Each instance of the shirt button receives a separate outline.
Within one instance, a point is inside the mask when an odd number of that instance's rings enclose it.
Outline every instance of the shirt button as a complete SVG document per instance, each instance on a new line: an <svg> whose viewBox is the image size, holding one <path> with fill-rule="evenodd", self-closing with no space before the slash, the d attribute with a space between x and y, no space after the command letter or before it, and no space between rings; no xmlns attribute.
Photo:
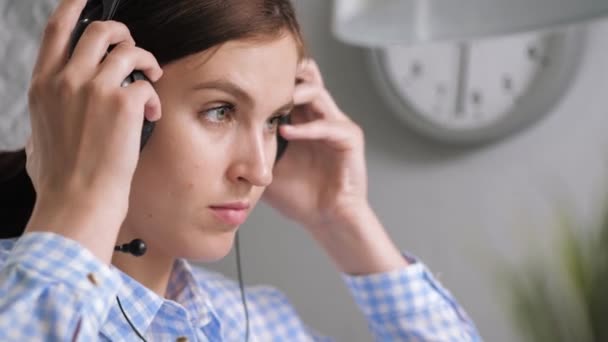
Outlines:
<svg viewBox="0 0 608 342"><path fill-rule="evenodd" d="M178 337L176 341L177 342L188 342L188 338L183 336L179 337Z"/></svg>
<svg viewBox="0 0 608 342"><path fill-rule="evenodd" d="M87 278L93 285L98 286L98 282L96 277L93 273L89 273L88 275L87 273Z"/></svg>

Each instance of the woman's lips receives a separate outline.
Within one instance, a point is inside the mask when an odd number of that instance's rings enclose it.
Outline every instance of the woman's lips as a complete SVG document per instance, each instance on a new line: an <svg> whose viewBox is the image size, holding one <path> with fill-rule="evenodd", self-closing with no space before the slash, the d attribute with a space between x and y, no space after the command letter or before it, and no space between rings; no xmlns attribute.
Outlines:
<svg viewBox="0 0 608 342"><path fill-rule="evenodd" d="M241 203L236 203L232 204L229 204L213 206L210 206L210 208L216 218L225 223L229 225L238 226L244 223L247 218L248 214L249 205Z"/></svg>

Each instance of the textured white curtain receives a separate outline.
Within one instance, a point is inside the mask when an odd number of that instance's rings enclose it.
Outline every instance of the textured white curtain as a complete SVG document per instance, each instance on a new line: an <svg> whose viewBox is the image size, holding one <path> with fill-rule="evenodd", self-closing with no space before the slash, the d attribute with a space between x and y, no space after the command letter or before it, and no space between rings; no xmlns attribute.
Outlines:
<svg viewBox="0 0 608 342"><path fill-rule="evenodd" d="M31 72L37 54L40 37L48 16L56 5L58 0L0 0L0 150L16 149L23 146L30 130L28 117L27 94Z"/></svg>

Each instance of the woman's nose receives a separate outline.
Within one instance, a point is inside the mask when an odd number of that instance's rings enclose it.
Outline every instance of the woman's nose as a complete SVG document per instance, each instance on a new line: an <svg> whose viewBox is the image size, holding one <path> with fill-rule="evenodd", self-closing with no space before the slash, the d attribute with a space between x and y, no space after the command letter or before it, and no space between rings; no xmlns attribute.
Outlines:
<svg viewBox="0 0 608 342"><path fill-rule="evenodd" d="M273 159L266 147L267 142L265 142L264 137L252 137L246 141L242 141L236 157L229 170L229 177L234 181L242 182L243 181L250 183L251 185L263 187L268 186L272 181L272 175Z"/></svg>

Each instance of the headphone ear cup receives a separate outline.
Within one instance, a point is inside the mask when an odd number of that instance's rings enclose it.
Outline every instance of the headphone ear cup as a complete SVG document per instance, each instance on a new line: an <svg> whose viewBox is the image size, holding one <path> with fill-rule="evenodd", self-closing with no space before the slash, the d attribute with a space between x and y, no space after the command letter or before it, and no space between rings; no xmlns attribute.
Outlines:
<svg viewBox="0 0 608 342"><path fill-rule="evenodd" d="M71 34L69 48L69 56L71 56L80 38L90 23L101 18L103 10L102 3L100 2L98 3L94 1L88 1L84 8L74 29Z"/></svg>
<svg viewBox="0 0 608 342"><path fill-rule="evenodd" d="M277 154L275 159L275 163L279 161L279 160L283 155L288 145L288 141L281 136L277 131ZM286 124L290 124L291 122L291 118L290 114L285 116L281 117L279 122L279 126Z"/></svg>
<svg viewBox="0 0 608 342"><path fill-rule="evenodd" d="M71 35L69 54L71 56L80 38L90 23L96 20L100 20L106 11L111 10L106 6L105 2L89 0L80 16L77 24ZM144 118L140 144L140 153L144 147L151 135L155 127L155 123L151 122ZM138 80L144 80L150 82L143 72L135 70L124 80L121 86L125 87ZM109 52L113 47L111 45Z"/></svg>

